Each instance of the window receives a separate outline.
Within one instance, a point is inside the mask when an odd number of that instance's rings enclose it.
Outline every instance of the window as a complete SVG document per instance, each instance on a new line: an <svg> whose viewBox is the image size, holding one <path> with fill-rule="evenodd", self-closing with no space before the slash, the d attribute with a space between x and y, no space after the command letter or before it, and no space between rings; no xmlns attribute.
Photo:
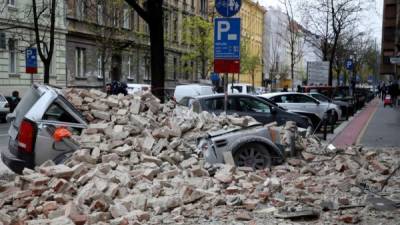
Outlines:
<svg viewBox="0 0 400 225"><path fill-rule="evenodd" d="M291 102L296 103L315 103L316 101L310 97L309 96L301 95L294 95L290 96L293 98L293 101Z"/></svg>
<svg viewBox="0 0 400 225"><path fill-rule="evenodd" d="M76 77L84 77L85 75L85 51L87 51L83 48L81 48L77 47L76 50L75 56L76 70L75 68L76 74L75 72Z"/></svg>
<svg viewBox="0 0 400 225"><path fill-rule="evenodd" d="M97 61L97 77L100 79L104 78L103 77L102 70L102 56L98 56Z"/></svg>
<svg viewBox="0 0 400 225"><path fill-rule="evenodd" d="M113 26L116 27L118 26L118 13L116 8L113 9L113 14L112 18L113 22Z"/></svg>
<svg viewBox="0 0 400 225"><path fill-rule="evenodd" d="M394 4L389 4L385 6L385 18L390 19L395 19L396 17L396 5Z"/></svg>
<svg viewBox="0 0 400 225"><path fill-rule="evenodd" d="M11 73L15 74L17 71L17 41L13 39L9 39L8 43L9 49L9 73Z"/></svg>
<svg viewBox="0 0 400 225"><path fill-rule="evenodd" d="M97 22L99 25L103 25L103 9L102 5L97 5Z"/></svg>
<svg viewBox="0 0 400 225"><path fill-rule="evenodd" d="M223 98L206 99L204 102L205 108L210 111L224 111L224 98L222 97ZM228 110L234 110L235 107L234 102L234 98L228 98L228 102L227 107Z"/></svg>
<svg viewBox="0 0 400 225"><path fill-rule="evenodd" d="M240 98L239 101L239 111L250 112L266 113L270 113L271 111L270 106L256 99L246 98Z"/></svg>
<svg viewBox="0 0 400 225"><path fill-rule="evenodd" d="M74 123L78 123L78 121L74 118L60 106L56 103L53 103L47 110L43 116L43 120L57 121L64 122Z"/></svg>
<svg viewBox="0 0 400 225"><path fill-rule="evenodd" d="M200 9L201 13L205 14L207 12L206 7L206 0L200 0Z"/></svg>
<svg viewBox="0 0 400 225"><path fill-rule="evenodd" d="M7 3L8 1L8 6L12 6L15 7L16 0L8 0Z"/></svg>
<svg viewBox="0 0 400 225"><path fill-rule="evenodd" d="M79 20L84 20L85 16L85 5L84 0L79 0L77 1L76 10L76 18Z"/></svg>
<svg viewBox="0 0 400 225"><path fill-rule="evenodd" d="M319 94L311 94L312 96L313 97L322 102L328 102L330 101L329 98L323 95Z"/></svg>
<svg viewBox="0 0 400 225"><path fill-rule="evenodd" d="M54 49L51 62L50 64L50 68L49 70L50 76L54 76L57 75L57 53L56 46L57 46L55 43L54 48Z"/></svg>
<svg viewBox="0 0 400 225"><path fill-rule="evenodd" d="M176 80L177 76L177 59L175 56L173 59L173 79Z"/></svg>
<svg viewBox="0 0 400 225"><path fill-rule="evenodd" d="M124 9L123 12L123 28L126 29L130 29L130 10L128 9Z"/></svg>
<svg viewBox="0 0 400 225"><path fill-rule="evenodd" d="M127 64L128 68L127 67L128 78L129 80L133 80L134 79L133 68L133 57L130 55L129 55L127 60Z"/></svg>

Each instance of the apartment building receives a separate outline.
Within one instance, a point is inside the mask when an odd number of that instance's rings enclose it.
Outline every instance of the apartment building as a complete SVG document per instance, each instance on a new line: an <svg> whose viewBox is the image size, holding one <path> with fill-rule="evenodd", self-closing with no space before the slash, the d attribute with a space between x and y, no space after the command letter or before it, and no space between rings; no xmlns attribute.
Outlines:
<svg viewBox="0 0 400 225"><path fill-rule="evenodd" d="M400 29L399 31L400 23L400 2L397 0L384 0L382 36L382 54L380 69L380 74L385 77L383 78L390 79L394 78L394 76L398 78L400 73L400 68L399 64L392 64L390 58L393 57L400 57Z"/></svg>
<svg viewBox="0 0 400 225"><path fill-rule="evenodd" d="M150 53L149 30L144 20L130 7L122 0L111 1L77 0L67 0L67 10L68 32L67 39L67 69L68 85L73 86L86 86L99 87L113 78L132 83L150 83L151 76L150 65ZM190 46L183 39L182 29L185 18L195 16L206 18L208 10L208 0L164 0L164 24L166 87L173 87L177 84L195 82L199 79L201 71L200 62L195 61L187 62L182 62L182 56L190 50ZM183 70L188 67L192 68Z"/></svg>

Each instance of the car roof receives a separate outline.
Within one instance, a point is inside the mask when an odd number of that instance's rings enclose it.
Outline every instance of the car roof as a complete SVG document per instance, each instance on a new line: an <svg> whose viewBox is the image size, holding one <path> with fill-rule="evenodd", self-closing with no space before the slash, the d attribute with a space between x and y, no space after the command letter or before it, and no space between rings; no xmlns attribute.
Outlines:
<svg viewBox="0 0 400 225"><path fill-rule="evenodd" d="M223 97L226 95L223 93L217 93L219 94L204 95L191 97L197 99L202 99L218 97ZM229 97L241 97L239 96L248 97L258 97L254 95L244 94L228 94Z"/></svg>
<svg viewBox="0 0 400 225"><path fill-rule="evenodd" d="M186 84L182 85L178 85L175 87L213 87L211 85L203 84Z"/></svg>
<svg viewBox="0 0 400 225"><path fill-rule="evenodd" d="M304 93L294 92L273 92L275 93L270 93L262 94L259 96L270 98L276 96L284 95L289 94L299 94L304 95Z"/></svg>

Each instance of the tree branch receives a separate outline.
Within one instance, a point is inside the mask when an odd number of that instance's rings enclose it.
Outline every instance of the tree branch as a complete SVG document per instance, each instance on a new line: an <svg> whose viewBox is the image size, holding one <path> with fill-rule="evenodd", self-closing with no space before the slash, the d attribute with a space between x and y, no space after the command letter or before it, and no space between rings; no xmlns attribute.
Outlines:
<svg viewBox="0 0 400 225"><path fill-rule="evenodd" d="M149 16L147 11L143 9L144 8L140 6L137 2L137 0L125 0L138 14L140 17L148 23L149 22L149 18L148 18Z"/></svg>

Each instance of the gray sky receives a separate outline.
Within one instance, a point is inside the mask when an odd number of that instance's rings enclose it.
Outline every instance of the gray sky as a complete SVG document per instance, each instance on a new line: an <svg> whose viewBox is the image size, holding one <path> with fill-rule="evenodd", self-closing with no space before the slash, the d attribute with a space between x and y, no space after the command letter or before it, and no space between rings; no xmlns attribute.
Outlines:
<svg viewBox="0 0 400 225"><path fill-rule="evenodd" d="M375 0L375 3L371 5L371 7L365 12L361 15L362 19L360 30L365 31L371 31L372 35L376 39L379 46L381 41L382 25L383 0ZM280 6L280 0L258 0L259 3L267 8L270 6ZM282 11L283 9L285 7L282 7Z"/></svg>

